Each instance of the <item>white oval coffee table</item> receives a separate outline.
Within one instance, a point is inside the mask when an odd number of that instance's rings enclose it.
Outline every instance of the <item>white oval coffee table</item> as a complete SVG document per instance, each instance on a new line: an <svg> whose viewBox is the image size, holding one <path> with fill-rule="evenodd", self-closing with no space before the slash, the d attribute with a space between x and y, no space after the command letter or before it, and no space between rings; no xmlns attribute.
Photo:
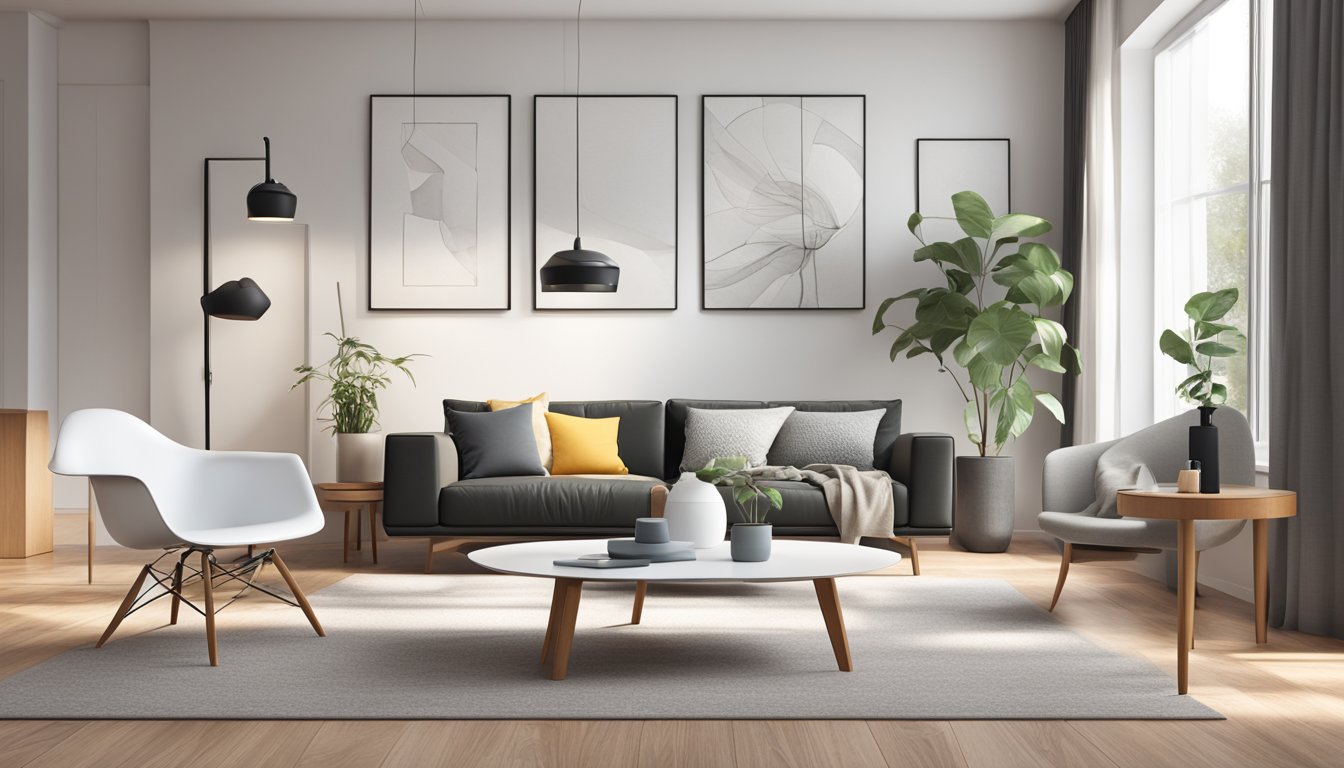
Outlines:
<svg viewBox="0 0 1344 768"><path fill-rule="evenodd" d="M471 552L468 558L485 568L502 573L555 579L548 627L542 649L542 665L550 664L550 679L565 679L583 582L635 582L637 586L631 624L640 622L646 585L650 582L779 582L812 580L840 671L852 671L853 666L835 581L837 577L866 573L898 565L902 556L887 550L840 543L774 539L770 561L756 563L732 562L729 543L697 551L698 560L651 564L647 567L602 569L555 566L552 561L603 551L605 540L575 540L528 542L492 547Z"/></svg>

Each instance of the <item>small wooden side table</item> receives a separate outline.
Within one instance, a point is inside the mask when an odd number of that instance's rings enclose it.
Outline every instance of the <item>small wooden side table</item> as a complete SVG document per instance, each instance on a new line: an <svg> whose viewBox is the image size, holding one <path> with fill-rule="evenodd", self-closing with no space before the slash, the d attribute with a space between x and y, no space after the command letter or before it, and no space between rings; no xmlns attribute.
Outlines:
<svg viewBox="0 0 1344 768"><path fill-rule="evenodd" d="M1123 490L1117 493L1117 513L1123 517L1176 520L1178 524L1178 687L1180 695L1188 692L1188 654L1193 643L1194 601L1196 589L1195 550L1195 520L1251 520L1253 525L1255 624L1256 644L1267 643L1268 520L1296 515L1296 496L1295 492L1240 485L1223 484L1218 494L1176 493L1173 486L1164 486L1158 491Z"/></svg>
<svg viewBox="0 0 1344 768"><path fill-rule="evenodd" d="M363 511L367 508L369 515L369 525L372 559L374 564L378 563L377 543L378 517L383 499L384 487L383 482L361 482L357 483L320 483L315 486L321 507L327 511L344 511L343 563L348 562L350 550L350 520L351 512L355 513L356 547L362 550L361 519Z"/></svg>

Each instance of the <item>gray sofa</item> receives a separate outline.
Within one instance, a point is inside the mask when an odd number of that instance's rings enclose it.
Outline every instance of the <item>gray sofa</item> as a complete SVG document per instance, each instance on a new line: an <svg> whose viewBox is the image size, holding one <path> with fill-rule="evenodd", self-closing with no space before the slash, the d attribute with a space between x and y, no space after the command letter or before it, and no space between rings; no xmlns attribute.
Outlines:
<svg viewBox="0 0 1344 768"><path fill-rule="evenodd" d="M451 550L466 542L517 537L611 537L632 535L635 518L648 516L661 499L665 488L677 478L684 448L684 429L688 408L737 409L791 406L804 411L854 411L886 409L874 442L874 464L892 475L895 523L892 538L912 548L912 567L919 572L915 536L949 534L952 526L953 439L946 434L900 432L901 401L737 401L673 399L666 402L640 400L551 402L550 411L589 418L621 417L617 450L631 473L627 476L564 476L458 479L457 455L450 436L446 432L389 434L386 440L383 524L388 536L430 536L427 571L436 552ZM784 508L771 513L775 536L838 536L820 488L800 482L769 482L783 494ZM489 410L485 402L444 399L444 410L476 412Z"/></svg>

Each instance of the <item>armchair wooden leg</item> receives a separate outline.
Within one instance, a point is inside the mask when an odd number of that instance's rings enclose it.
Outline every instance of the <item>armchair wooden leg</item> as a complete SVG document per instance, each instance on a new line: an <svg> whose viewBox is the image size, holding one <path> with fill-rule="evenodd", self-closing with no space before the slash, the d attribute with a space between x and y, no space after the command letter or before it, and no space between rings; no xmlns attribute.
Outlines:
<svg viewBox="0 0 1344 768"><path fill-rule="evenodd" d="M211 666L218 666L218 657L216 633L213 582L213 565L210 560L210 553L202 551L201 556L201 564L202 580L204 591L204 613L210 662Z"/></svg>
<svg viewBox="0 0 1344 768"><path fill-rule="evenodd" d="M172 584L173 595L171 599L170 624L176 625L178 621L179 611L181 599L180 594L182 588L185 554L175 566Z"/></svg>
<svg viewBox="0 0 1344 768"><path fill-rule="evenodd" d="M921 573L920 568L917 541L914 537L898 536L891 536L890 539L900 545L907 547L909 551L913 575L917 576Z"/></svg>
<svg viewBox="0 0 1344 768"><path fill-rule="evenodd" d="M115 631L128 613L138 597L142 586L150 571L150 566L146 565L142 569L118 609L106 630L96 644L96 647L102 647Z"/></svg>
<svg viewBox="0 0 1344 768"><path fill-rule="evenodd" d="M270 558L296 600L318 636L325 637L325 633L310 604L303 592L278 553L272 550Z"/></svg>
<svg viewBox="0 0 1344 768"><path fill-rule="evenodd" d="M1052 612L1056 606L1066 580L1073 553L1071 543L1065 542L1063 546L1060 569L1054 594L1049 609Z"/></svg>

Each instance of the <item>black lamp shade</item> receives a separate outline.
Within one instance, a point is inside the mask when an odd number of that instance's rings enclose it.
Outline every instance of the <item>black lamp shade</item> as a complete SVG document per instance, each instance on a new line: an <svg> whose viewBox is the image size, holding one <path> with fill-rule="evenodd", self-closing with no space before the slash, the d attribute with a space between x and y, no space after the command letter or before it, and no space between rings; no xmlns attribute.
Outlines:
<svg viewBox="0 0 1344 768"><path fill-rule="evenodd" d="M207 315L221 319L255 321L264 315L271 305L271 301L256 282L250 278L244 277L239 280L228 281L201 298L201 307Z"/></svg>
<svg viewBox="0 0 1344 768"><path fill-rule="evenodd" d="M555 252L540 270L542 292L617 292L620 274L620 268L610 257L600 252L582 249L580 238L575 237L573 249Z"/></svg>
<svg viewBox="0 0 1344 768"><path fill-rule="evenodd" d="M283 183L276 182L272 179L254 185L247 194L247 201L248 220L271 221L293 221L298 199Z"/></svg>

